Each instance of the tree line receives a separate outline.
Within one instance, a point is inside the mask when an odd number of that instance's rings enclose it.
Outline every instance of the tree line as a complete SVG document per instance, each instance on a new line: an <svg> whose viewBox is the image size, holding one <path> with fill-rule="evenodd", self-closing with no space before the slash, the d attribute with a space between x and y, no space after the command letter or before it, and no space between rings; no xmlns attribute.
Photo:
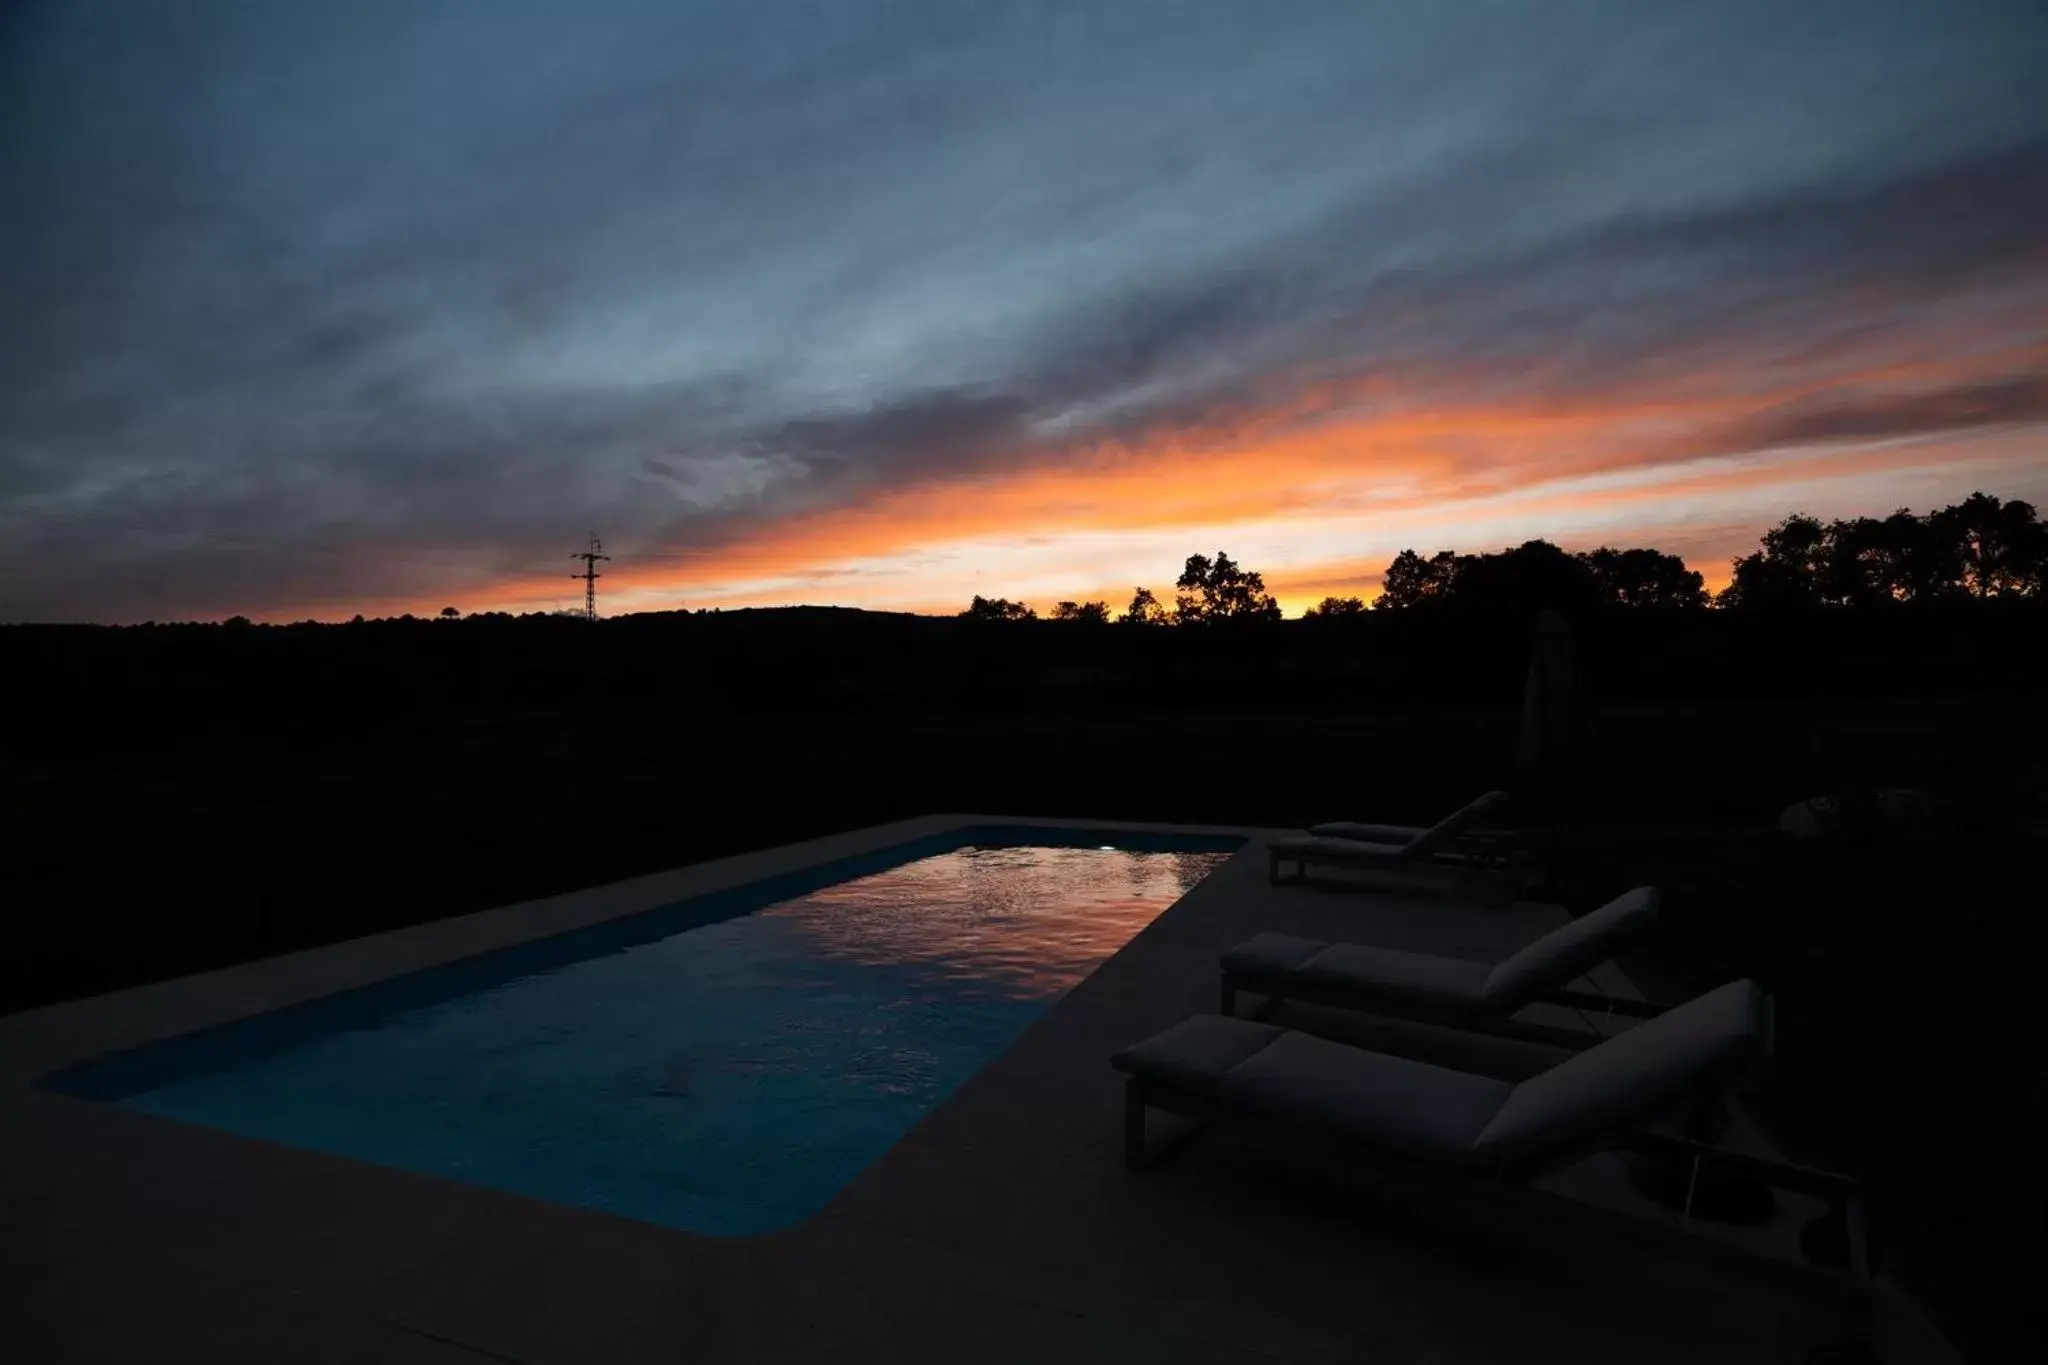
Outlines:
<svg viewBox="0 0 2048 1365"><path fill-rule="evenodd" d="M2048 532L2032 505L1979 492L1958 503L1920 517L1903 508L1884 518L1865 517L1827 522L1795 513L1764 534L1758 550L1735 561L1732 581L1717 599L1724 606L1753 608L1870 607L1890 604L2041 597L2048 577Z"/></svg>
<svg viewBox="0 0 2048 1365"><path fill-rule="evenodd" d="M1220 550L1214 558L1199 554L1189 556L1175 586L1175 598L1170 610L1148 587L1138 586L1124 611L1113 616L1108 601L1060 601L1048 619L1081 624L1174 625L1184 626L1231 622L1274 622L1282 616L1278 602L1267 590L1261 573L1245 569ZM1036 610L1022 602L976 595L962 616L974 620L999 622L1037 619Z"/></svg>
<svg viewBox="0 0 2048 1365"><path fill-rule="evenodd" d="M1996 599L2041 601L2048 578L2048 530L2031 504L1978 492L1958 503L1919 516L1904 508L1882 518L1863 517L1826 521L1797 512L1765 532L1756 551L1733 560L1731 582L1719 594L1708 594L1702 577L1678 556L1649 548L1602 548L1574 553L1540 539L1494 553L1462 554L1444 549L1428 557L1404 548L1388 565L1373 610L1444 608L1529 613L1548 607L1569 611L1612 607L1665 611L1854 608ZM1060 601L1048 619L1079 624L1190 625L1278 621L1281 610L1260 575L1221 553L1188 557L1169 609L1149 588L1138 587L1125 610L1114 615L1107 601ZM963 617L995 622L1034 620L1038 614L1024 602L976 595ZM1369 610L1363 598L1328 596L1304 614L1309 620L1353 616Z"/></svg>

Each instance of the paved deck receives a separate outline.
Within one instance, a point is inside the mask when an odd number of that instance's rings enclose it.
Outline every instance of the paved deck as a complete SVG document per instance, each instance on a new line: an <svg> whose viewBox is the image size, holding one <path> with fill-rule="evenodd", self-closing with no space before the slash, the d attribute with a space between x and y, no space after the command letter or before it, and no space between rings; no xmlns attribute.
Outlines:
<svg viewBox="0 0 2048 1365"><path fill-rule="evenodd" d="M1260 831L1249 846L1109 961L805 1226L767 1238L720 1240L245 1138L36 1090L34 1079L70 1062L498 946L987 818L948 815L846 834L0 1020L0 1356L17 1362L125 1360L463 1362L817 1361L1518 1361L1792 1362L1841 1332L1841 1304L1822 1293L1583 1225L1562 1205L1458 1213L1372 1186L1369 1172L1330 1172L1212 1134L1163 1167L1135 1176L1120 1164L1121 1085L1106 1061L1112 1049L1214 1004L1218 952L1252 930L1270 928L1485 959L1499 958L1562 919L1557 907L1458 905L1332 889L1267 887ZM1455 1057L1472 1045L1456 1035L1411 1034L1402 1045ZM1543 1061L1495 1049L1483 1061L1504 1070Z"/></svg>

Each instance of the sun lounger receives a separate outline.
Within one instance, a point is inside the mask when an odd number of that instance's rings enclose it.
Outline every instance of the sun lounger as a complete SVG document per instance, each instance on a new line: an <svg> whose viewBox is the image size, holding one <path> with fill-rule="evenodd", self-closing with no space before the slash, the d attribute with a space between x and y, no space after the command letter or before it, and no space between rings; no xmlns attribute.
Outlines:
<svg viewBox="0 0 2048 1365"><path fill-rule="evenodd" d="M1366 1155L1384 1175L1457 1189L1523 1189L1602 1149L1678 1159L1693 1171L1680 1214L1692 1215L1692 1189L1708 1176L1733 1177L1811 1196L1826 1207L1797 1238L1808 1264L1868 1282L1877 1263L1858 1183L1842 1175L1675 1135L1666 1119L1709 1112L1733 1077L1772 1053L1772 1001L1752 980L1736 980L1518 1083L1365 1050L1246 1019L1199 1014L1115 1055L1111 1063L1124 1073L1124 1162L1134 1170L1151 1164L1144 1114L1154 1108L1289 1146L1327 1150L1353 1162Z"/></svg>
<svg viewBox="0 0 2048 1365"><path fill-rule="evenodd" d="M1277 1130L1300 1129L1505 1178L1530 1179L1653 1123L1686 1101L1708 1097L1738 1069L1769 1054L1771 1022L1770 999L1750 980L1731 983L1567 1059L1519 1084L1357 1048L1257 1021L1198 1015L1116 1054L1112 1064L1129 1075L1128 1157L1143 1160L1143 1110L1152 1106L1210 1121Z"/></svg>
<svg viewBox="0 0 2048 1365"><path fill-rule="evenodd" d="M1328 865L1353 869L1408 873L1456 873L1496 869L1507 863L1510 852L1500 845L1463 843L1464 836L1506 799L1504 792L1488 792L1405 842L1387 843L1313 833L1279 838L1268 845L1270 880L1280 882L1282 863L1292 862L1300 869L1294 880L1303 879L1310 865Z"/></svg>
<svg viewBox="0 0 2048 1365"><path fill-rule="evenodd" d="M1754 981L1731 982L1518 1084L1358 1048L1254 1021L1198 1015L1116 1054L1112 1064L1126 1074L1125 1159L1134 1169L1149 1164L1145 1112L1153 1108L1293 1145L1333 1147L1350 1159L1367 1152L1397 1173L1523 1186L1603 1149L1653 1151L1690 1158L1696 1171L1708 1166L1822 1199L1828 1211L1809 1226L1808 1255L1819 1264L1846 1266L1868 1247L1850 1248L1855 1183L1844 1176L1729 1150L1657 1130L1662 1120L1716 1100L1731 1077L1770 1054L1773 1003Z"/></svg>
<svg viewBox="0 0 2048 1365"><path fill-rule="evenodd" d="M1467 846L1474 852L1481 852L1511 842L1515 836L1513 831L1504 828L1480 826L1476 821L1500 812L1511 801L1507 792L1495 790L1484 793L1452 816L1457 819L1471 812L1472 821L1450 840L1453 846ZM1333 821L1308 826L1309 836L1337 838L1398 847L1408 845L1430 834L1435 827L1343 821Z"/></svg>
<svg viewBox="0 0 2048 1365"><path fill-rule="evenodd" d="M1639 887L1537 939L1500 963L1486 963L1264 932L1229 950L1222 958L1221 1014L1234 1015L1239 991L1257 992L1274 1004L1289 1001L1353 1008L1578 1048L1600 1040L1599 1033L1512 1019L1518 1010L1537 1003L1634 1018L1656 1017L1663 1009L1641 1001L1570 989L1571 982L1610 957L1624 940L1647 929L1658 913L1659 897L1655 888Z"/></svg>

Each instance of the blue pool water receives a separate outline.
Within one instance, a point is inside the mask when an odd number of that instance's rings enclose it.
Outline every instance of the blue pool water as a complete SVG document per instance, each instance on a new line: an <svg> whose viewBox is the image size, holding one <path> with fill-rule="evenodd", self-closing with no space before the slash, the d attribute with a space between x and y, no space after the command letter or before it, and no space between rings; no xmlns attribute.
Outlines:
<svg viewBox="0 0 2048 1365"><path fill-rule="evenodd" d="M999 1051L1060 996L1226 858L1235 841L1119 835L1114 849L1094 845L1100 834L981 829L834 864L425 972L80 1066L51 1079L55 1088L190 1122L716 1235L760 1234L801 1222Z"/></svg>

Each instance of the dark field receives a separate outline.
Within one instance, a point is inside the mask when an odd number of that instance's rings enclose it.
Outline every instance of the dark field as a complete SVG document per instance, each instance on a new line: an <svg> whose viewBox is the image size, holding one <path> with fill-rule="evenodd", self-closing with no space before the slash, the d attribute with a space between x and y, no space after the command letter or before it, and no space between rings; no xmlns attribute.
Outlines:
<svg viewBox="0 0 2048 1365"><path fill-rule="evenodd" d="M1511 785L1526 635L1478 621L1364 619L1235 633L961 622L802 612L617 619L374 623L346 628L0 629L22 725L6 741L5 817L14 847L0 1009L22 1008L850 827L939 810L1295 826L1323 818L1431 819L1489 785ZM1782 1059L1758 1098L1793 1153L1867 1177L1897 1266L1973 1354L2001 1360L2035 1321L2029 1248L2048 1219L2036 1151L2046 1079L2035 1020L2044 830L2042 614L1979 611L1741 621L1725 613L1581 623L1587 718L1557 882L1577 910L1640 881L1665 887L1672 912L1637 972L1674 993L1752 974L1780 995ZM1773 832L1787 802L1873 783L1921 786L1936 799L1936 838L1805 846Z"/></svg>

